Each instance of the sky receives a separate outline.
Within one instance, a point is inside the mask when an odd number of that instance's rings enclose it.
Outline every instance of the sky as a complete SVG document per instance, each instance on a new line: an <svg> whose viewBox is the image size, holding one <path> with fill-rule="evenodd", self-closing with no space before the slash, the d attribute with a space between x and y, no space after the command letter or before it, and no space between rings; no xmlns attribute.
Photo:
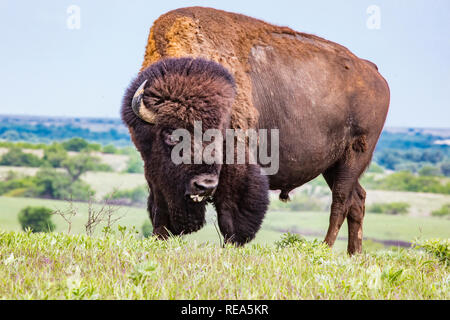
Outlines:
<svg viewBox="0 0 450 320"><path fill-rule="evenodd" d="M421 127L450 128L450 0L343 0L339 1L329 0L302 1L298 0L245 1L241 0L209 1L166 0L162 1L142 0L115 1L97 0L58 0L48 1L0 0L0 114L118 118L122 96L131 79L136 76L142 62L149 30L154 20L166 12L176 8L199 5L245 14L271 23L290 27L298 31L314 34L343 45L360 57L374 62L388 82L391 90L391 103L386 125L392 127Z"/></svg>

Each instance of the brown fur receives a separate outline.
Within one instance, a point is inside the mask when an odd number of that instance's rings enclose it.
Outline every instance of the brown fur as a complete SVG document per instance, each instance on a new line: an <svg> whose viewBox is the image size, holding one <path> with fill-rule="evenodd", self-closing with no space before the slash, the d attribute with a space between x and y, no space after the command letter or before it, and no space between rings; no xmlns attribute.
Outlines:
<svg viewBox="0 0 450 320"><path fill-rule="evenodd" d="M178 59L162 59L144 70L133 80L124 97L122 108L122 118L129 128L132 140L141 154L145 164L145 175L151 191L148 202L148 209L154 228L154 234L164 238L171 233L177 235L196 231L204 225L205 203L194 203L189 198L192 180L202 175L220 176L220 182L214 195L211 199L219 212L219 226L226 240L238 244L243 244L253 239L261 224L268 205L268 179L260 174L258 165L189 165L185 164L175 165L170 158L171 147L165 144L165 138L173 129L184 128L193 133L193 121L201 121L203 130L211 128L224 130L230 127L230 113L235 92L235 86L233 78L222 66L214 62L202 59L180 58ZM148 80L144 90L144 105L148 111L154 113L155 123L149 124L136 115L132 109L131 104L134 93L144 80Z"/></svg>
<svg viewBox="0 0 450 320"><path fill-rule="evenodd" d="M175 234L197 231L204 222L204 207L180 200L191 178L207 173L220 176L219 184L213 198L218 214L219 226L225 238L240 245L252 239L259 228L267 208L267 189L281 190L280 198L287 201L290 191L321 174L325 177L333 195L329 227L325 240L332 247L343 221L347 218L349 229L348 253L361 252L365 192L357 180L369 164L386 117L389 105L389 89L375 64L355 56L347 48L316 36L273 25L246 16L208 8L192 7L174 10L161 16L151 27L141 72L128 89L123 101L122 116L145 162L146 177L152 192L149 201L149 211L157 235L166 236L168 230ZM169 149L163 142L167 135L167 130L181 127L191 129L193 121L201 119L206 127L220 129L233 128L280 129L280 167L278 173L269 177L261 176L257 165L173 166L168 159ZM147 108L156 113L157 123L151 126L134 115L129 106L134 93L143 81L151 79L145 89L144 102ZM195 65L199 72L190 73L191 64Z"/></svg>
<svg viewBox="0 0 450 320"><path fill-rule="evenodd" d="M227 121L230 116L231 107L234 97L234 88L230 80L202 70L194 73L186 65L181 73L167 73L150 84L145 88L144 102L145 106L153 111L156 115L156 122L162 125L170 125L175 122L178 126L180 121L184 123L184 127L190 127L196 121L202 121L203 128L218 128L223 126L222 121ZM162 61L163 66L168 62Z"/></svg>
<svg viewBox="0 0 450 320"><path fill-rule="evenodd" d="M246 16L208 8L196 7L178 9L167 13L156 20L150 31L144 60L141 71L160 59L170 57L200 57L220 63L232 73L237 85L237 94L231 116L233 128L254 128L258 119L258 111L252 104L252 87L251 80L248 74L250 67L248 60L252 49L256 46L274 46L284 48L294 57L300 51L310 54L325 49L329 51L348 55L352 55L348 50L341 46L315 36L298 32L286 27L275 26Z"/></svg>

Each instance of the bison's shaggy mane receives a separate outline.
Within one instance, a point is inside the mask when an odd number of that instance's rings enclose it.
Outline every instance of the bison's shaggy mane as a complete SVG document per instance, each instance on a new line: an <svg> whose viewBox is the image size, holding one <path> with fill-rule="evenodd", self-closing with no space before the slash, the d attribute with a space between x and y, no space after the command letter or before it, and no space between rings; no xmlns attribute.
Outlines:
<svg viewBox="0 0 450 320"><path fill-rule="evenodd" d="M136 116L131 107L131 102L136 91L143 82L147 80L144 90L144 103L147 109L156 114L156 123L168 126L182 127L191 127L195 121L202 121L203 128L218 128L224 121L228 121L235 93L235 82L230 73L218 63L199 58L168 58L157 62L140 72L127 89L122 104L122 118L125 123L132 127L138 122L142 120Z"/></svg>

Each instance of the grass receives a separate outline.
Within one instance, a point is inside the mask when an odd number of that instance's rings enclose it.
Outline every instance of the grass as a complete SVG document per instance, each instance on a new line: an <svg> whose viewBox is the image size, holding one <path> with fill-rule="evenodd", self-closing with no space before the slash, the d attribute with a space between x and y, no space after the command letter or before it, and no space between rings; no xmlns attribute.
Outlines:
<svg viewBox="0 0 450 320"><path fill-rule="evenodd" d="M426 193L407 192L401 191L370 190L367 193L366 205L369 206L375 203L381 203L404 202L408 203L411 206L408 210L410 216L421 216L423 217L430 216L432 211L439 209L445 204L450 202L450 195Z"/></svg>
<svg viewBox="0 0 450 320"><path fill-rule="evenodd" d="M417 217L367 213L364 222L364 235L365 239L390 240L399 240L411 243L415 238L426 239L435 237L440 238L450 238L450 220L437 217ZM326 233L329 221L329 212L303 212L281 211L269 211L266 215L261 229L253 242L257 244L272 244L279 239L284 232L296 232L311 240L317 238L322 240ZM0 226L3 230L20 231L21 229L17 216L20 210L26 206L43 206L64 212L70 211L70 203L66 201L26 198L0 197ZM134 226L138 231L149 216L145 208L113 207L116 211L115 216L123 217L117 223L129 228ZM208 207L207 220L207 225L198 232L185 236L187 241L209 242L219 245L221 240L214 225L217 219L213 207ZM84 234L89 205L85 203L73 203L74 209L77 213L72 219L71 234ZM342 251L346 249L347 225L344 223L339 234L339 239L334 246L337 251ZM60 216L53 216L52 218L56 225L56 232L67 232L69 226ZM102 233L104 223L97 227L96 236ZM99 211L104 205L93 205L94 210Z"/></svg>
<svg viewBox="0 0 450 320"><path fill-rule="evenodd" d="M62 212L68 213L71 209L71 205L68 201L26 198L0 197L0 228L4 230L20 231L21 227L18 221L18 214L21 209L27 206L44 206L55 211L59 210ZM112 207L115 217L121 217L118 223L124 226L140 228L144 222L148 219L148 215L144 209L129 207ZM71 218L71 234L81 234L85 233L85 225L88 219L88 215L89 203L73 202L73 209L77 214ZM52 219L56 225L55 232L67 232L69 225L61 216L53 215ZM92 210L98 212L105 206L101 204L92 204ZM101 234L103 227L107 224L103 223L96 228L95 236Z"/></svg>
<svg viewBox="0 0 450 320"><path fill-rule="evenodd" d="M90 185L95 192L95 199L103 199L104 196L116 190L127 190L132 189L139 186L148 185L146 181L143 174L139 173L129 173L107 172L91 172L93 171L85 173L82 177L82 180Z"/></svg>
<svg viewBox="0 0 450 320"><path fill-rule="evenodd" d="M365 216L363 229L365 237L386 240L394 240L411 241L417 237L423 238L434 237L441 237L445 238L450 237L450 221L445 219L422 217L397 216L382 214L375 214L367 213ZM301 234L320 234L324 236L328 227L329 221L329 213L323 212L269 212L264 220L263 227L284 232L291 231L297 231ZM347 234L347 225L344 223L338 236L345 237Z"/></svg>
<svg viewBox="0 0 450 320"><path fill-rule="evenodd" d="M445 299L450 299L448 267L433 254L423 250L408 249L381 251L351 257L331 251L321 243L292 239L281 239L279 246L254 244L239 248L192 242L179 238L174 238L167 241L158 241L153 238L141 239L132 231L122 229L102 237L89 237L85 235L67 235L63 233L0 232L0 299L7 299Z"/></svg>

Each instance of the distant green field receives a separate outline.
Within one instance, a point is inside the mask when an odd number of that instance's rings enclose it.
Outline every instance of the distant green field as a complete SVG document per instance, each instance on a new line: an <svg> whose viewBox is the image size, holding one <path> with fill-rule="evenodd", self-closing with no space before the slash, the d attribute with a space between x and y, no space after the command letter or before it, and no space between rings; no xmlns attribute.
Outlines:
<svg viewBox="0 0 450 320"><path fill-rule="evenodd" d="M19 231L21 228L17 217L20 210L27 206L44 206L56 211L69 212L70 207L70 203L66 201L26 198L0 197L0 229ZM125 226L135 226L139 229L147 218L146 210L132 207L112 207L118 209L113 216L122 216L118 224ZM85 233L85 225L88 215L88 203L83 203L73 202L73 207L77 213L72 220L71 234L80 234ZM52 218L56 225L56 232L68 232L68 224L59 215L54 215ZM97 212L103 207L101 205L96 204L91 207ZM97 229L96 234L101 233L101 229L106 224L101 224Z"/></svg>
<svg viewBox="0 0 450 320"><path fill-rule="evenodd" d="M139 173L128 173L106 172L88 172L82 176L82 180L90 185L96 193L95 195L96 199L103 199L104 196L116 190L121 190L132 189L139 186L144 185L148 185L146 181L143 174Z"/></svg>
<svg viewBox="0 0 450 320"><path fill-rule="evenodd" d="M431 212L440 208L445 204L450 202L450 195L430 193L421 193L400 191L374 190L367 190L366 206L375 203L403 202L410 203L409 214L413 216L430 216ZM147 184L144 175L140 173L100 172L89 171L81 176L82 180L91 186L95 193L95 198L100 201L106 195L116 190L123 190L130 189ZM35 175L39 168L0 166L0 180L7 175L8 171L12 171L27 175ZM124 165L126 156L118 155L111 155L103 154L103 161L112 165L114 161L118 162L114 166ZM316 190L324 194L320 196L322 203L331 204L331 194L326 186L315 186ZM316 184L325 184L322 177L320 176L310 183L298 188L291 193L294 194L310 187Z"/></svg>
<svg viewBox="0 0 450 320"><path fill-rule="evenodd" d="M397 216L367 213L364 223L364 238L378 241L395 240L410 242L416 238L424 239L433 238L450 238L450 220L436 217L425 217ZM263 244L272 244L285 232L296 232L310 239L316 238L322 240L324 237L328 227L329 214L325 212L288 212L268 211L261 229L253 242ZM26 206L45 206L51 209L66 212L70 209L70 203L66 201L61 201L40 199L0 197L0 229L17 231L21 230L17 216L19 211ZM215 213L212 207L208 207L207 224L201 231L186 236L188 241L208 242L217 244L222 241L218 233ZM113 207L118 210L114 215L123 217L116 223L123 226L134 227L140 231L142 225L148 218L147 211L143 208L121 207ZM72 221L72 234L85 234L85 225L88 213L88 203L72 203L77 214ZM336 250L344 250L346 245L347 227L344 223L336 245ZM60 216L53 216L54 221L57 226L56 231L61 232L67 232L69 226ZM100 210L102 205L93 205L94 212ZM97 227L97 234L101 233L104 223Z"/></svg>
<svg viewBox="0 0 450 320"><path fill-rule="evenodd" d="M116 190L131 189L138 186L146 185L146 181L143 174L137 173L104 172L99 172L89 171L80 178L85 182L88 183L95 192L95 198L100 200L107 194ZM4 166L0 166L0 179L5 176L10 170L24 175L35 175L39 168ZM56 169L61 171L64 169Z"/></svg>
<svg viewBox="0 0 450 320"><path fill-rule="evenodd" d="M430 216L431 212L440 208L445 204L450 202L450 195L427 193L422 193L399 191L373 190L367 190L366 206L376 203L407 202L410 206L408 211L410 215L423 217Z"/></svg>

